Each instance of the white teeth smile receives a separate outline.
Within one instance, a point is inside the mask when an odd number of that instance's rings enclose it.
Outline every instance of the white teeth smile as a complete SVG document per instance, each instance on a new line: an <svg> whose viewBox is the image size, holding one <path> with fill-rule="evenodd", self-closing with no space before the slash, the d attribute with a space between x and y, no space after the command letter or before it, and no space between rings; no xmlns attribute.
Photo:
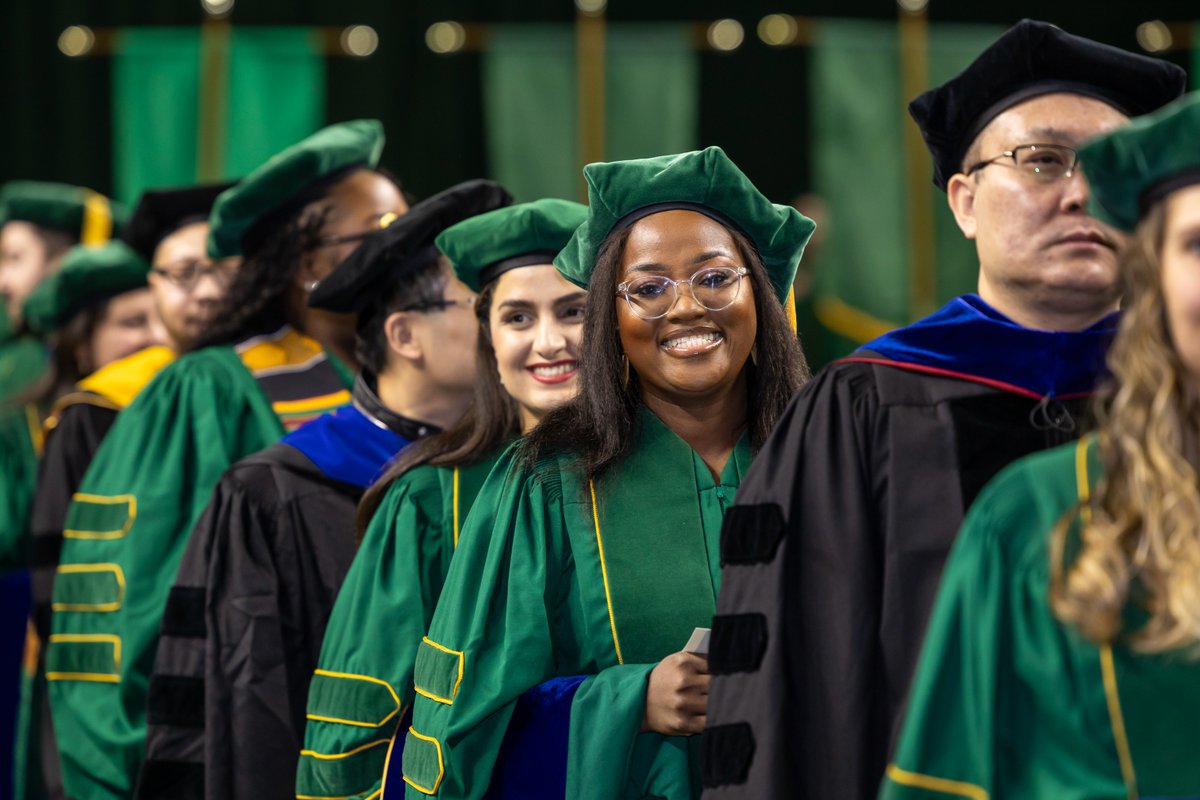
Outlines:
<svg viewBox="0 0 1200 800"><path fill-rule="evenodd" d="M694 334L672 339L665 341L663 346L668 349L679 350L689 349L699 347L716 342L722 338L720 333L715 332L703 334Z"/></svg>
<svg viewBox="0 0 1200 800"><path fill-rule="evenodd" d="M539 366L532 369L535 375L542 377L555 377L563 375L573 371L576 369L577 364L573 362L571 363L563 364L552 366Z"/></svg>

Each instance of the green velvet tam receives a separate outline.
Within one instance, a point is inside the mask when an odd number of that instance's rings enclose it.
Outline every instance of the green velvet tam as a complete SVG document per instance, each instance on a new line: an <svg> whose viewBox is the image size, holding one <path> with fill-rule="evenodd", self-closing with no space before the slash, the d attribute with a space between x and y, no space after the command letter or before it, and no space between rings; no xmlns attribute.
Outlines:
<svg viewBox="0 0 1200 800"><path fill-rule="evenodd" d="M611 233L655 212L681 208L698 211L742 232L756 248L781 303L787 298L805 247L816 225L792 207L770 203L718 146L697 151L644 159L589 164L583 168L589 196L589 215L554 262L565 278L587 288L601 246Z"/></svg>
<svg viewBox="0 0 1200 800"><path fill-rule="evenodd" d="M66 323L79 312L125 292L147 286L148 265L134 250L122 242L116 241L98 247L76 246L69 250L58 271L41 281L25 301L23 307L23 318L32 332L42 335L52 332Z"/></svg>
<svg viewBox="0 0 1200 800"><path fill-rule="evenodd" d="M209 256L219 259L251 253L270 230L309 203L318 199L332 178L340 178L356 167L373 168L377 166L385 141L380 121L363 119L331 125L278 153L248 175L237 185L221 194L212 208L208 246Z"/></svg>
<svg viewBox="0 0 1200 800"><path fill-rule="evenodd" d="M495 210L470 218L443 231L436 239L435 245L452 263L458 278L476 292L508 270L535 264L552 264L554 258L566 245L579 226L587 219L589 209L583 204L566 200L548 198Z"/></svg>
<svg viewBox="0 0 1200 800"><path fill-rule="evenodd" d="M1129 124L1091 141L1078 153L1090 188L1089 210L1092 215L1122 230L1132 231L1145 211L1155 202L1175 190L1200 181L1200 92L1193 92L1153 113L1135 119Z"/></svg>
<svg viewBox="0 0 1200 800"><path fill-rule="evenodd" d="M28 222L43 228L64 232L87 244L101 244L119 233L127 217L127 211L123 206L90 189L78 186L49 182L16 180L5 183L0 189L0 225L10 221Z"/></svg>

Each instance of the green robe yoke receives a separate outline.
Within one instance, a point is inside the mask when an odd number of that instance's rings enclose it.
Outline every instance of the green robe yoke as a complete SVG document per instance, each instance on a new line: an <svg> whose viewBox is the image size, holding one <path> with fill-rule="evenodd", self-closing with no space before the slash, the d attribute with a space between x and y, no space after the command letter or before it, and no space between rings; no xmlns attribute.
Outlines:
<svg viewBox="0 0 1200 800"><path fill-rule="evenodd" d="M1053 616L1049 598L1052 530L1067 514L1074 521L1070 536L1077 536L1079 511L1103 472L1093 437L1018 461L989 484L971 510L948 561L923 648L896 751L879 793L880 800L936 800L943 798L1010 800L1049 798L1056 800L1179 800L1200 796L1200 662L1183 654L1139 655L1119 642L1099 648ZM1125 617L1136 627L1139 612L1131 608Z"/></svg>
<svg viewBox="0 0 1200 800"><path fill-rule="evenodd" d="M517 461L515 447L502 457L482 489L466 525L429 631L416 655L414 720L405 744L403 763L408 798L481 798L486 790L516 701L527 690L557 676L587 675L571 703L565 793L571 800L652 796L678 800L698 796L698 739L640 733L648 674L663 658L682 649L694 628L710 626L719 579L719 536L722 517L751 461L747 435L741 437L717 482L692 449L646 409L641 410L630 456L593 483L583 479L570 453L527 467Z"/></svg>
<svg viewBox="0 0 1200 800"><path fill-rule="evenodd" d="M385 763L391 741L413 698L412 669L422 634L428 629L466 517L499 453L494 453L472 465L456 469L421 465L393 482L371 522L333 608L309 693L304 745L297 771L297 797L377 798L382 786Z"/></svg>
<svg viewBox="0 0 1200 800"><path fill-rule="evenodd" d="M278 440L288 422L349 401L344 380L314 341L287 329L235 347L212 347L183 356L162 370L117 419L97 451L68 510L59 567L53 584L51 630L45 661L53 723L59 744L66 794L82 800L113 800L131 797L145 747L147 686L154 660L162 614L186 543L220 476L233 462Z"/></svg>

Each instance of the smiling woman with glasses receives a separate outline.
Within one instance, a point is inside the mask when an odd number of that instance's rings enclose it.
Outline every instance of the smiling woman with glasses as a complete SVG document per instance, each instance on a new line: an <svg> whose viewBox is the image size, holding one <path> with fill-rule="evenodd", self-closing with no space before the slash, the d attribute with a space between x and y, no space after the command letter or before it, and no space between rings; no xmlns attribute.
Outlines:
<svg viewBox="0 0 1200 800"><path fill-rule="evenodd" d="M511 796L598 798L655 796L676 799L697 797L698 739L686 739L703 729L708 680L706 656L682 651L695 629L710 626L719 579L720 523L755 452L808 373L783 305L813 223L791 208L770 204L718 147L698 152L585 167L591 210L554 264L567 279L589 289L577 399L547 415L522 443L503 455L476 499L429 630L416 655L414 720L405 743L403 770L410 799L434 792L443 800L481 796L491 782L511 787L523 770L500 744L510 724L542 732L537 767ZM532 708L515 699L539 684L544 698Z"/></svg>

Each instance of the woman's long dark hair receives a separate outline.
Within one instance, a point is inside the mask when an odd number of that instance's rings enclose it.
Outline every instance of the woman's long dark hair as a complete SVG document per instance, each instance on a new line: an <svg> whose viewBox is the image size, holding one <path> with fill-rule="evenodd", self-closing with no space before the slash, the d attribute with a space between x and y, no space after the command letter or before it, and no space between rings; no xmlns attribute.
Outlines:
<svg viewBox="0 0 1200 800"><path fill-rule="evenodd" d="M357 526L360 540L391 486L395 481L414 468L424 465L452 468L470 466L518 436L521 429L517 403L500 382L490 332L489 317L497 280L492 280L481 289L474 307L479 326L477 345L475 392L471 405L457 424L443 432L418 441L404 449L386 473L366 491L358 507Z"/></svg>
<svg viewBox="0 0 1200 800"><path fill-rule="evenodd" d="M305 216L299 210L291 219L267 233L259 246L247 256L235 276L211 323L189 347L188 352L210 346L235 344L253 336L272 332L292 321L293 311L290 307L294 280L307 252L317 245L330 210L326 208Z"/></svg>
<svg viewBox="0 0 1200 800"><path fill-rule="evenodd" d="M528 463L562 453L575 453L588 479L596 478L628 456L639 407L642 403L639 381L634 371L626 384L615 302L622 253L632 227L611 234L599 251L588 294L583 335L584 353L580 367L580 389L574 400L548 414L523 442L521 457ZM752 448L756 451L763 445L792 396L810 378L809 370L799 342L775 293L755 247L741 232L727 228L749 271L755 297L757 323L756 364L748 363L748 422Z"/></svg>
<svg viewBox="0 0 1200 800"><path fill-rule="evenodd" d="M351 165L324 177L288 202L284 208L265 216L256 226L243 263L236 273L211 325L188 347L189 352L210 346L235 344L253 336L270 333L294 321L295 311L291 306L293 285L307 253L317 246L332 208L327 205L306 213L307 208L328 196L330 190L348 176L362 169L368 169L392 181L407 200L408 196L399 180L384 168L372 169L363 165Z"/></svg>

